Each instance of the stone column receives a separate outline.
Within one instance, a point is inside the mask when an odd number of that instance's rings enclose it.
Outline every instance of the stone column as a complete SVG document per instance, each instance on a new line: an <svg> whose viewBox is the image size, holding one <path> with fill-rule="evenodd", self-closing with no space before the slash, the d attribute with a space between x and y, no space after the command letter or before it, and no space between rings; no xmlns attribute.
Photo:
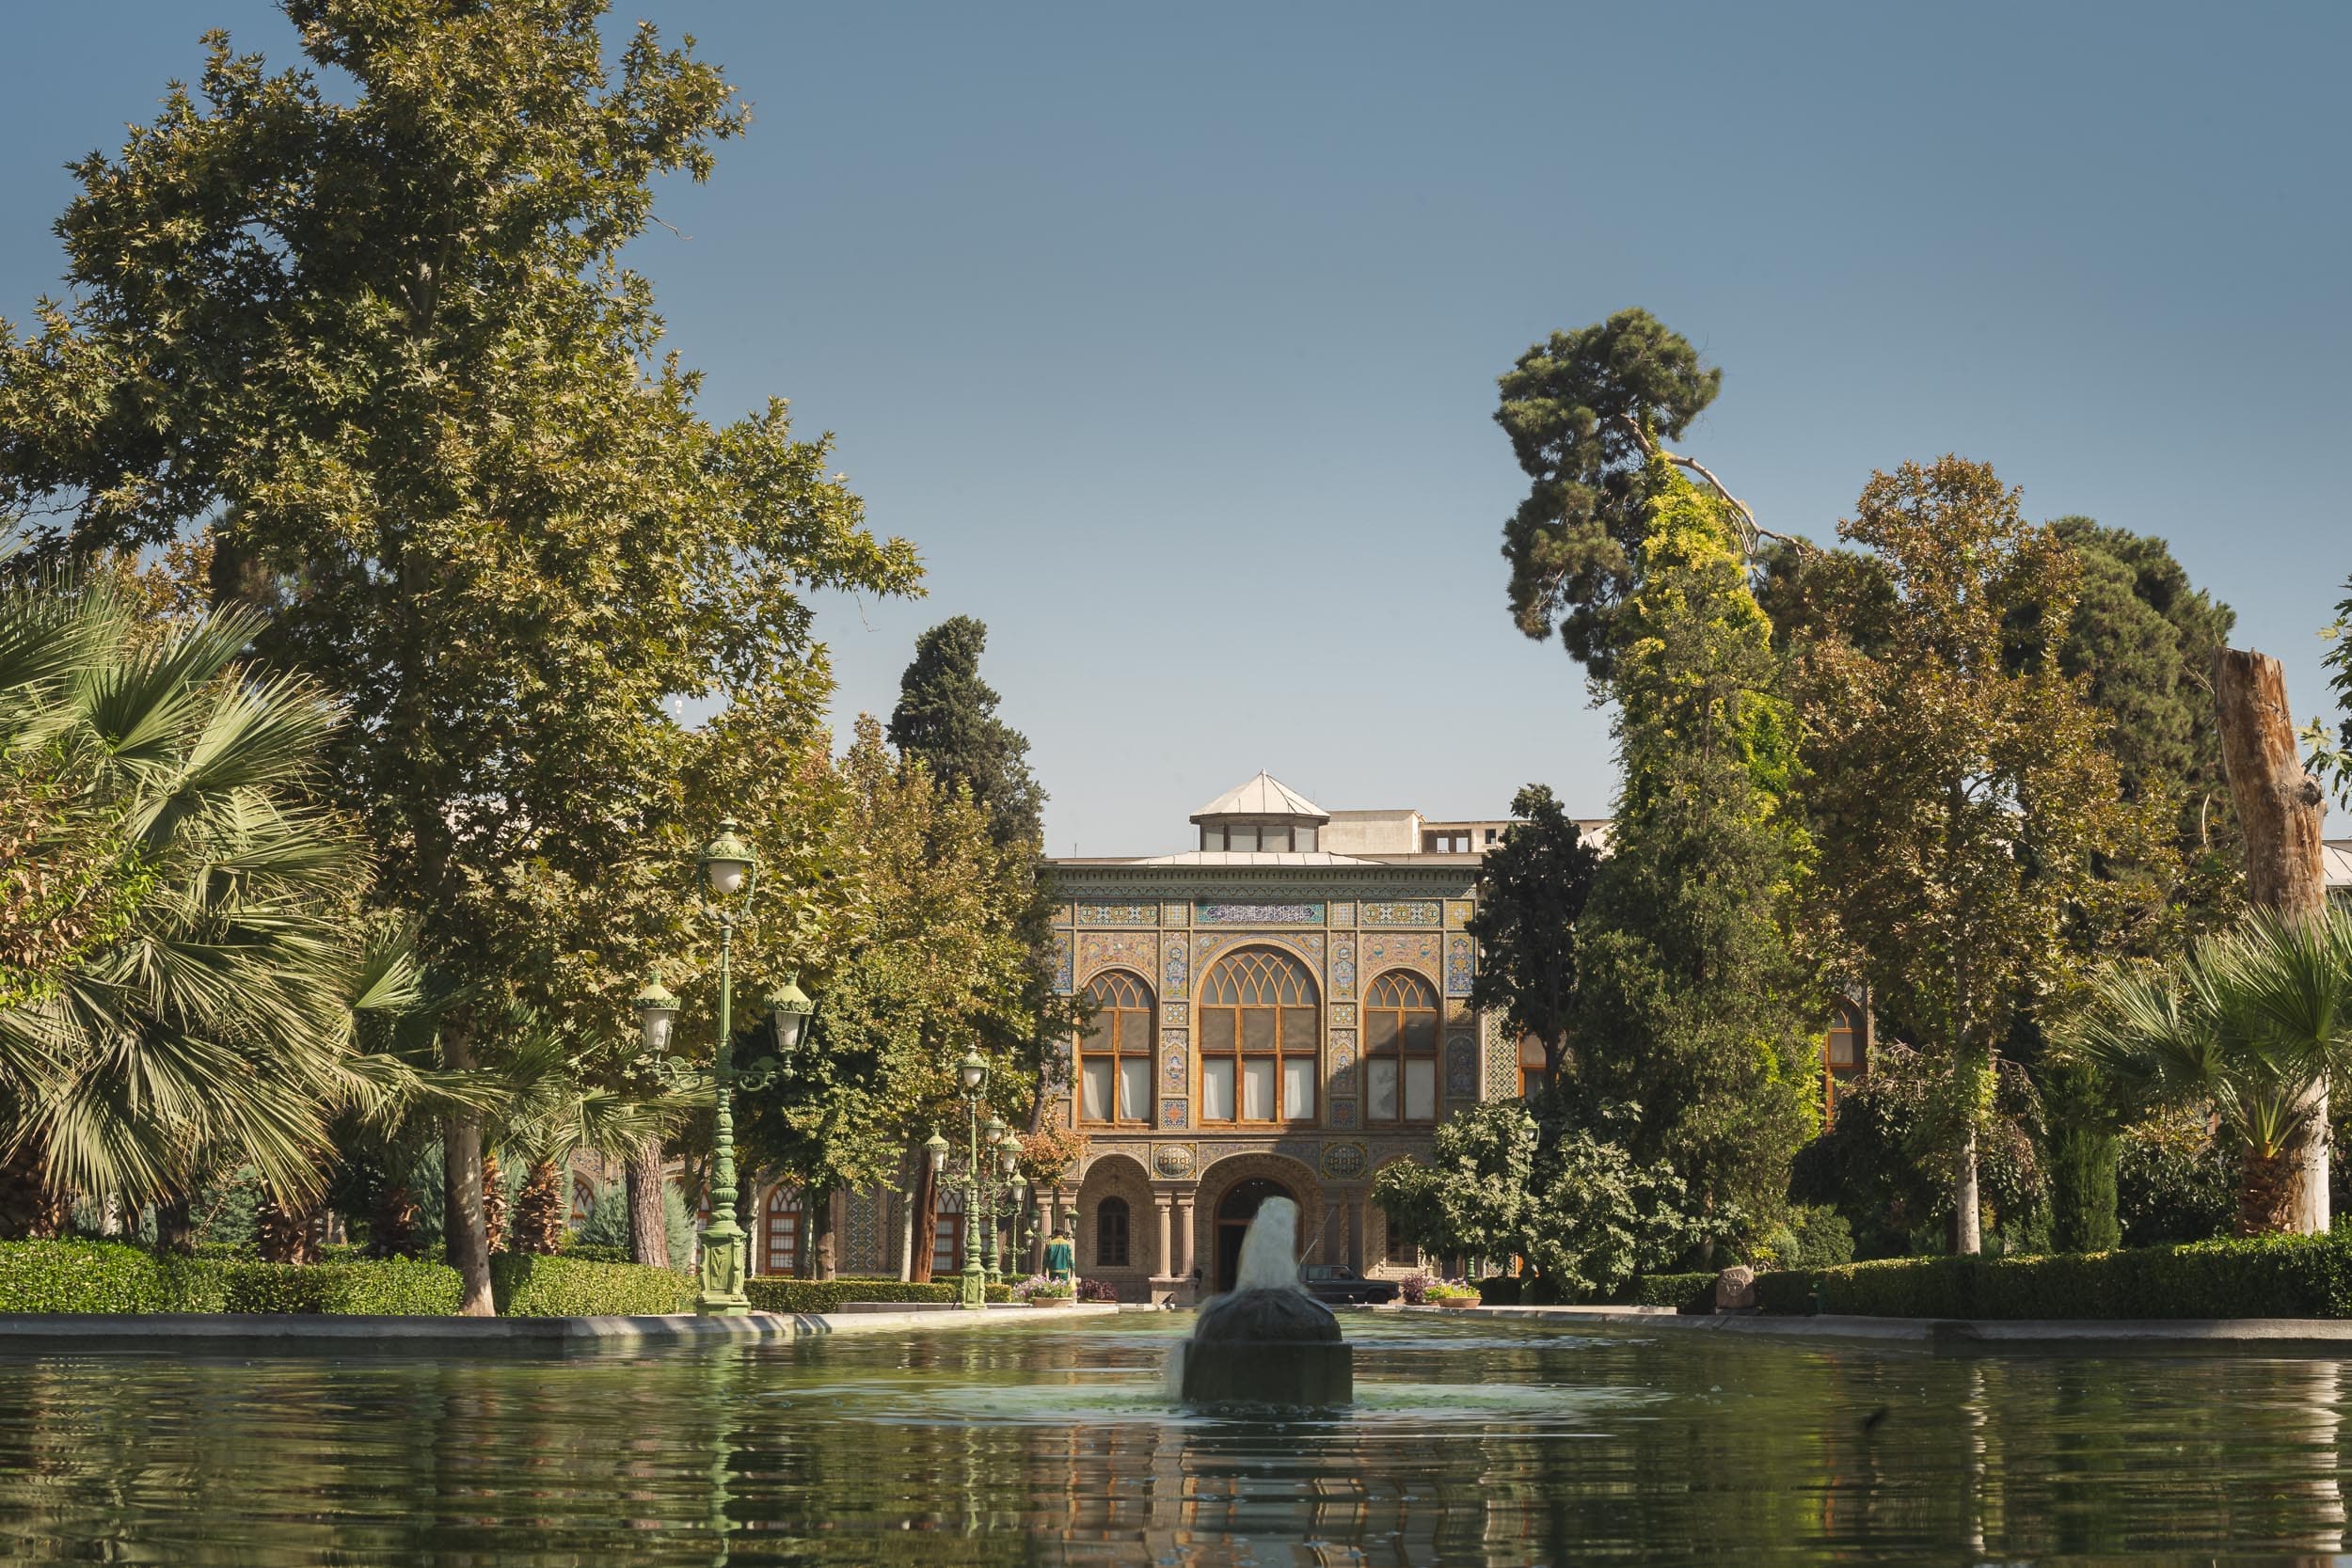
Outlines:
<svg viewBox="0 0 2352 1568"><path fill-rule="evenodd" d="M1350 1189L1345 1198L1346 1260L1350 1269L1359 1275L1365 1273L1363 1194L1359 1190Z"/></svg>
<svg viewBox="0 0 2352 1568"><path fill-rule="evenodd" d="M1196 1229L1194 1199L1191 1190L1186 1190L1175 1199L1175 1215L1177 1230L1177 1248L1174 1273L1188 1281L1195 1268Z"/></svg>
<svg viewBox="0 0 2352 1568"><path fill-rule="evenodd" d="M1155 1196L1158 1221L1157 1246L1153 1271L1156 1277L1167 1278L1171 1273L1171 1238L1173 1199L1171 1195L1163 1192Z"/></svg>

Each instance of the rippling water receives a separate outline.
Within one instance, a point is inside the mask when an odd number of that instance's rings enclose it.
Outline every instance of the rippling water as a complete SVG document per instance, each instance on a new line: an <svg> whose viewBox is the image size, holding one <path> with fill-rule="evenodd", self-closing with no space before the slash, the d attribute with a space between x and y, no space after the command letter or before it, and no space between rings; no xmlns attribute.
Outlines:
<svg viewBox="0 0 2352 1568"><path fill-rule="evenodd" d="M183 1564L1226 1563L1273 1565L1358 1563L2329 1561L2346 1538L2346 1483L2339 1456L2352 1366L2330 1360L2045 1356L1982 1358L1625 1332L1574 1337L1484 1323L1352 1317L1360 1405L1343 1418L1278 1422L1188 1418L1165 1404L1157 1369L1186 1318L1125 1317L903 1338L860 1336L752 1351L564 1360L74 1357L0 1358L0 1560Z"/></svg>

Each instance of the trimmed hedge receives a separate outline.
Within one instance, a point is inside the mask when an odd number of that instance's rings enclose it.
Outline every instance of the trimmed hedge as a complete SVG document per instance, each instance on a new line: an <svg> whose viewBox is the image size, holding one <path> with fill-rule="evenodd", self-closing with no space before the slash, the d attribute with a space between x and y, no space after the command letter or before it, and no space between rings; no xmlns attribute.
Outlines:
<svg viewBox="0 0 2352 1568"><path fill-rule="evenodd" d="M756 1310L787 1313L834 1313L850 1302L952 1303L959 1298L959 1286L951 1280L915 1284L892 1278L839 1277L827 1281L778 1275L755 1276L746 1283L746 1293ZM987 1299L993 1302L1011 1301L1010 1287L999 1284L988 1287Z"/></svg>
<svg viewBox="0 0 2352 1568"><path fill-rule="evenodd" d="M1635 1278L1612 1296L1613 1304L1622 1305L1672 1307L1686 1315L1712 1313L1714 1306L1717 1276L1714 1273L1689 1273L1648 1275Z"/></svg>
<svg viewBox="0 0 2352 1568"><path fill-rule="evenodd" d="M116 1313L211 1312L365 1315L445 1315L456 1312L462 1294L460 1276L446 1265L402 1259L295 1266L202 1257L159 1256L125 1243L84 1241L33 1241L0 1244L0 1313Z"/></svg>
<svg viewBox="0 0 2352 1568"><path fill-rule="evenodd" d="M1939 1257L1885 1260L1816 1270L1770 1272L1757 1276L1759 1308L1766 1313L1799 1314L1808 1310L1815 1280L1820 1283L1820 1310L1827 1313L1915 1318L1991 1319L2218 1319L2249 1317L2352 1318L2352 1239L2321 1236L2231 1239L2106 1253L2013 1259Z"/></svg>
<svg viewBox="0 0 2352 1568"><path fill-rule="evenodd" d="M581 1260L568 1256L501 1253L491 1258L493 1295L497 1312L506 1316L550 1317L601 1315L626 1316L679 1314L692 1311L698 1286L685 1272L647 1265Z"/></svg>

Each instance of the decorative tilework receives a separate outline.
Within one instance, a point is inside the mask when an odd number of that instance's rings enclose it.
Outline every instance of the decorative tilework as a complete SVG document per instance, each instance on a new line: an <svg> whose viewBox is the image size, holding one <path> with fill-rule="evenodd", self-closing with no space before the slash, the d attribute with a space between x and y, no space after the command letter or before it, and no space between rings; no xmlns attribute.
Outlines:
<svg viewBox="0 0 2352 1568"><path fill-rule="evenodd" d="M1357 992L1356 942L1350 937L1338 937L1332 942L1330 967L1330 994L1335 998L1353 998Z"/></svg>
<svg viewBox="0 0 2352 1568"><path fill-rule="evenodd" d="M1360 906L1359 922L1364 927L1438 927L1441 924L1443 906L1440 900L1404 900L1400 901L1366 902Z"/></svg>
<svg viewBox="0 0 2352 1568"><path fill-rule="evenodd" d="M1353 1100L1335 1100L1330 1102L1328 1109L1328 1125L1335 1129L1354 1129L1358 1124L1358 1103Z"/></svg>
<svg viewBox="0 0 2352 1568"><path fill-rule="evenodd" d="M1330 1092L1335 1096L1355 1094L1358 1057L1357 1037L1354 1030L1335 1030L1330 1033L1328 1053Z"/></svg>
<svg viewBox="0 0 2352 1568"><path fill-rule="evenodd" d="M1339 1180L1354 1180L1364 1176L1369 1163L1368 1151L1362 1142L1327 1142L1322 1150L1321 1166L1324 1176Z"/></svg>
<svg viewBox="0 0 2352 1568"><path fill-rule="evenodd" d="M1471 900L1449 900L1445 907L1445 923L1450 927L1459 928L1467 926L1473 914L1474 905Z"/></svg>
<svg viewBox="0 0 2352 1568"><path fill-rule="evenodd" d="M1198 1163L1197 1149L1190 1144L1160 1144L1152 1147L1152 1168L1160 1177L1169 1180L1181 1180L1193 1174Z"/></svg>
<svg viewBox="0 0 2352 1568"><path fill-rule="evenodd" d="M1468 1023L1472 1017L1470 1004L1463 998L1449 998L1445 1004L1445 1016L1449 1024Z"/></svg>
<svg viewBox="0 0 2352 1568"><path fill-rule="evenodd" d="M886 1266L882 1248L882 1201L879 1193L871 1189L849 1192L844 1201L845 1218L841 1268L862 1275L882 1274Z"/></svg>
<svg viewBox="0 0 2352 1568"><path fill-rule="evenodd" d="M1391 968L1401 967L1416 970L1436 982L1439 977L1440 938L1433 933L1375 932L1366 934L1361 940L1361 967L1366 974L1375 974Z"/></svg>
<svg viewBox="0 0 2352 1568"><path fill-rule="evenodd" d="M1189 904L1168 903L1162 906L1161 920L1164 925L1171 927L1183 927L1189 924L1191 911Z"/></svg>
<svg viewBox="0 0 2352 1568"><path fill-rule="evenodd" d="M1077 974L1083 978L1090 977L1099 970L1113 966L1133 968L1147 975L1153 972L1158 940L1149 931L1118 932L1080 932L1077 941Z"/></svg>
<svg viewBox="0 0 2352 1568"><path fill-rule="evenodd" d="M1152 926L1157 923L1159 912L1158 904L1137 904L1094 901L1080 901L1075 908L1076 924L1080 926Z"/></svg>
<svg viewBox="0 0 2352 1568"><path fill-rule="evenodd" d="M1161 1076L1164 1088L1181 1095L1186 1091L1189 1069L1187 1035L1184 1031L1163 1030L1161 1041Z"/></svg>
<svg viewBox="0 0 2352 1568"><path fill-rule="evenodd" d="M1328 904L1328 923L1335 927L1354 926L1357 922L1357 905L1351 901L1336 901Z"/></svg>
<svg viewBox="0 0 2352 1568"><path fill-rule="evenodd" d="M1456 933L1447 937L1445 978L1445 990L1449 995L1468 995L1471 989L1473 973L1473 942L1468 935Z"/></svg>
<svg viewBox="0 0 2352 1568"><path fill-rule="evenodd" d="M1057 992L1067 994L1073 990L1072 936L1066 932L1056 932L1053 938L1054 986Z"/></svg>
<svg viewBox="0 0 2352 1568"><path fill-rule="evenodd" d="M1166 995L1180 997L1188 996L1189 973L1187 938L1181 934L1162 936L1162 974Z"/></svg>
<svg viewBox="0 0 2352 1568"><path fill-rule="evenodd" d="M1516 1098L1518 1091L1518 1068L1516 1037L1511 1037L1499 1012L1488 1016L1486 1022L1486 1098L1490 1101Z"/></svg>
<svg viewBox="0 0 2352 1568"><path fill-rule="evenodd" d="M1188 1002L1181 1000L1163 1001L1160 1007L1163 1025L1172 1028L1184 1028L1188 1026Z"/></svg>
<svg viewBox="0 0 2352 1568"><path fill-rule="evenodd" d="M1188 1101L1182 1099L1167 1099L1162 1101L1160 1122L1162 1128L1182 1129L1189 1126L1189 1113Z"/></svg>
<svg viewBox="0 0 2352 1568"><path fill-rule="evenodd" d="M1256 904L1203 902L1197 904L1197 923L1203 925L1322 925L1324 920L1324 905L1320 902Z"/></svg>
<svg viewBox="0 0 2352 1568"><path fill-rule="evenodd" d="M1357 1008L1353 1003L1334 1003L1329 1009L1332 1027L1353 1029L1357 1022Z"/></svg>
<svg viewBox="0 0 2352 1568"><path fill-rule="evenodd" d="M1464 1030L1448 1036L1446 1055L1446 1092L1449 1099L1469 1100L1478 1097L1479 1067L1475 1035Z"/></svg>
<svg viewBox="0 0 2352 1568"><path fill-rule="evenodd" d="M1326 941L1323 932L1202 932L1194 936L1196 966L1203 974L1218 957L1235 948L1249 946L1269 946L1289 952L1307 961L1311 974L1321 974Z"/></svg>

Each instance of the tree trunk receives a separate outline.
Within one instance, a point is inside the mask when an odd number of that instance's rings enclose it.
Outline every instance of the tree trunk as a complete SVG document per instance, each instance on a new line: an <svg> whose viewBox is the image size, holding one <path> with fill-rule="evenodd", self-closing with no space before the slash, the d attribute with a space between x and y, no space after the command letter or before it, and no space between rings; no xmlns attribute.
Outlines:
<svg viewBox="0 0 2352 1568"><path fill-rule="evenodd" d="M160 1251L185 1256L194 1255L196 1231L192 1198L185 1194L156 1204L157 1246Z"/></svg>
<svg viewBox="0 0 2352 1568"><path fill-rule="evenodd" d="M483 1199L485 1221L485 1241L487 1251L493 1254L508 1251L509 1205L503 1174L495 1148L485 1147L483 1156Z"/></svg>
<svg viewBox="0 0 2352 1568"><path fill-rule="evenodd" d="M915 1184L914 1171L921 1164L919 1158L910 1156L915 1163L912 1165L902 1164L898 1204L901 1240L898 1277L901 1282L913 1282L914 1240L915 1222L914 1188Z"/></svg>
<svg viewBox="0 0 2352 1568"><path fill-rule="evenodd" d="M67 1196L53 1192L48 1188L45 1162L38 1150L23 1149L0 1162L0 1241L55 1239L61 1235L71 1216L71 1201Z"/></svg>
<svg viewBox="0 0 2352 1568"><path fill-rule="evenodd" d="M1954 1249L1959 1255L1973 1256L1981 1253L1981 1218L1979 1170L1979 1141L1973 1125L1964 1134L1959 1153L1953 1186L1955 1212Z"/></svg>
<svg viewBox="0 0 2352 1568"><path fill-rule="evenodd" d="M370 1251L378 1258L418 1257L416 1228L418 1207L414 1193L405 1182L392 1182L380 1191L372 1208Z"/></svg>
<svg viewBox="0 0 2352 1568"><path fill-rule="evenodd" d="M287 1264L307 1264L318 1261L314 1242L314 1214L286 1206L274 1193L265 1193L257 1205L254 1218L259 1252L264 1261Z"/></svg>
<svg viewBox="0 0 2352 1568"><path fill-rule="evenodd" d="M936 1233L937 1184L928 1158L918 1158L915 1186L911 1206L912 1228L909 1278L914 1283L930 1283L932 1279L932 1243Z"/></svg>
<svg viewBox="0 0 2352 1568"><path fill-rule="evenodd" d="M2241 1236L2293 1234L2297 1226L2301 1181L2299 1151L2290 1147L2265 1156L2249 1148L2241 1152L2238 1204L2234 1231Z"/></svg>
<svg viewBox="0 0 2352 1568"><path fill-rule="evenodd" d="M495 1316L490 1275L486 1217L484 1203L484 1142L478 1118L470 1113L455 1112L448 1116L443 1124L445 1189L444 1243L448 1259L462 1276L461 1316ZM442 1031L443 1067L452 1070L467 1070L474 1066L464 1023L453 1021Z"/></svg>
<svg viewBox="0 0 2352 1568"><path fill-rule="evenodd" d="M671 1262L668 1246L660 1140L648 1134L629 1146L626 1172L632 1260L638 1263L667 1267Z"/></svg>
<svg viewBox="0 0 2352 1568"><path fill-rule="evenodd" d="M834 1196L832 1188L820 1189L811 1187L803 1192L804 1222L809 1233L809 1243L804 1250L809 1275L818 1280L831 1280L836 1277L836 1240L834 1220Z"/></svg>
<svg viewBox="0 0 2352 1568"><path fill-rule="evenodd" d="M542 1159L533 1163L516 1197L512 1217L510 1247L516 1254L548 1256L560 1250L568 1215L563 1171L552 1160Z"/></svg>
<svg viewBox="0 0 2352 1568"><path fill-rule="evenodd" d="M2303 769L2279 660L2256 653L2224 648L2214 656L2213 684L2225 767L2240 824L2249 902L2297 922L2321 917L2326 906L2323 847L2325 792ZM2308 1132L2301 1139L2291 1207L2295 1231L2324 1234L2330 1227L2328 1179L2331 1157L2327 1081L2324 1077L2297 1106L2308 1116Z"/></svg>

